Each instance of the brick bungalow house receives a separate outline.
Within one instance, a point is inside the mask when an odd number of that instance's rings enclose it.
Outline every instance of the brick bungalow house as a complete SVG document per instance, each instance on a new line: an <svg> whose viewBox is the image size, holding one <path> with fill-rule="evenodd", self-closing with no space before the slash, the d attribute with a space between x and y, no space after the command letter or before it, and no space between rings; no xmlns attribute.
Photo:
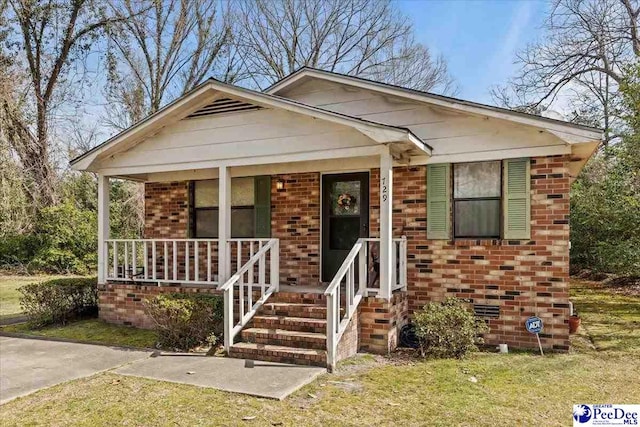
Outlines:
<svg viewBox="0 0 640 427"><path fill-rule="evenodd" d="M544 348L569 349L569 191L571 183L602 140L598 129L304 67L261 93L210 79L154 114L72 161L72 168L99 174L99 269L100 317L111 322L150 328L141 301L164 292L200 292L225 294L225 347L230 356L329 366L359 350L386 353L397 345L398 331L423 304L450 296L463 297L490 328L485 341L523 348L537 346L536 338L525 331L524 320L534 314L546 322L541 338ZM109 179L134 180L145 184L145 239L112 239L109 235Z"/></svg>

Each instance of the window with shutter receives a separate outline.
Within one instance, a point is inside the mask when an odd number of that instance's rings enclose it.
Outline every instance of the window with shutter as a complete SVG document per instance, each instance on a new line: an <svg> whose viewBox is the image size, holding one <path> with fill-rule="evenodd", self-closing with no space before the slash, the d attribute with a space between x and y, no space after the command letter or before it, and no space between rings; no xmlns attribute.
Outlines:
<svg viewBox="0 0 640 427"><path fill-rule="evenodd" d="M530 160L526 158L524 159L513 159L505 160L503 169L504 193L504 239L530 239Z"/></svg>
<svg viewBox="0 0 640 427"><path fill-rule="evenodd" d="M454 164L453 175L453 205L454 237L459 238L489 238L494 239L500 237L501 210L501 161L488 161L484 162L462 163Z"/></svg>
<svg viewBox="0 0 640 427"><path fill-rule="evenodd" d="M231 236L235 238L254 237L270 237L270 176L257 176L259 177L232 178L231 191L232 212L231 219ZM190 204L192 231L191 235L196 238L218 238L218 180L203 180L192 182L193 189Z"/></svg>
<svg viewBox="0 0 640 427"><path fill-rule="evenodd" d="M450 185L450 164L436 164L427 166L427 239L450 239L450 200L451 196Z"/></svg>

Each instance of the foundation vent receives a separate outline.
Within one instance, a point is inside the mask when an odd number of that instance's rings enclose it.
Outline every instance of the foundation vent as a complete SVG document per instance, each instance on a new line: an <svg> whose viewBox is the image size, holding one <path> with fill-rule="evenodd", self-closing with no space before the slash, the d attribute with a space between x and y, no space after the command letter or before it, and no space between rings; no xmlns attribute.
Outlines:
<svg viewBox="0 0 640 427"><path fill-rule="evenodd" d="M222 98L216 100L212 103L201 108L188 116L186 118L195 118L225 113L256 110L263 108L260 106L237 100L226 98Z"/></svg>
<svg viewBox="0 0 640 427"><path fill-rule="evenodd" d="M479 317L488 318L499 318L500 310L499 306L495 305L474 304L474 310L475 316Z"/></svg>

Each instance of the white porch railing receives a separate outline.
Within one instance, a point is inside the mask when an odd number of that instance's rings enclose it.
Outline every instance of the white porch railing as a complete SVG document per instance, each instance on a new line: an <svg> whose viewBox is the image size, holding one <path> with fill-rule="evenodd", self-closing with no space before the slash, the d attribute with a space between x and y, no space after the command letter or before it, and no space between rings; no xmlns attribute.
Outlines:
<svg viewBox="0 0 640 427"><path fill-rule="evenodd" d="M338 344L362 298L366 294L379 294L379 278L376 272L377 254L379 254L379 238L360 238L356 242L326 290L325 295L327 299L327 364L330 370L335 368ZM392 263L395 267L392 271L391 286L392 290L406 289L407 283L407 240L405 236L393 240L392 255ZM344 281L344 295L343 297L341 286ZM378 287L372 287L378 282Z"/></svg>
<svg viewBox="0 0 640 427"><path fill-rule="evenodd" d="M279 239L265 239L257 243L256 251L253 255L253 244L250 245L251 255L248 261L243 265L219 289L224 292L224 348L228 352L236 336L251 319L268 298L279 289ZM237 288L238 304L239 311L236 322L234 315L234 308L236 287ZM267 260L269 264L269 282L266 281ZM254 303L254 288L259 293ZM237 250L239 256L242 250L239 242Z"/></svg>
<svg viewBox="0 0 640 427"><path fill-rule="evenodd" d="M391 291L401 289L406 290L407 284L407 240L405 235L401 237L393 239L392 254L392 265L396 267L391 270ZM367 295L377 295L380 291L378 275L376 271L376 266L378 262L380 238L362 238L365 243L368 268L367 269Z"/></svg>
<svg viewBox="0 0 640 427"><path fill-rule="evenodd" d="M218 239L110 239L104 241L106 258L106 279L110 281L170 283L205 284L217 284L220 272L217 260L218 256Z"/></svg>
<svg viewBox="0 0 640 427"><path fill-rule="evenodd" d="M338 342L345 331L366 289L367 272L367 247L365 239L358 239L324 293L327 300L327 365L331 371L335 368ZM341 317L341 282L345 279L344 311ZM358 260L357 264L358 270L358 285L356 290L355 279L356 257Z"/></svg>

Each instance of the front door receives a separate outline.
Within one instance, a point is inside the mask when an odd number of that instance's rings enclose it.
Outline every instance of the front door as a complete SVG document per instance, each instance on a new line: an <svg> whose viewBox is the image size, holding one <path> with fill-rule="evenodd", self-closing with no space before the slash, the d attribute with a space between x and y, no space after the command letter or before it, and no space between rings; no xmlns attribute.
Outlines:
<svg viewBox="0 0 640 427"><path fill-rule="evenodd" d="M322 281L327 282L331 281L339 268L359 237L369 237L369 172L364 172L354 173L323 175L322 180Z"/></svg>

